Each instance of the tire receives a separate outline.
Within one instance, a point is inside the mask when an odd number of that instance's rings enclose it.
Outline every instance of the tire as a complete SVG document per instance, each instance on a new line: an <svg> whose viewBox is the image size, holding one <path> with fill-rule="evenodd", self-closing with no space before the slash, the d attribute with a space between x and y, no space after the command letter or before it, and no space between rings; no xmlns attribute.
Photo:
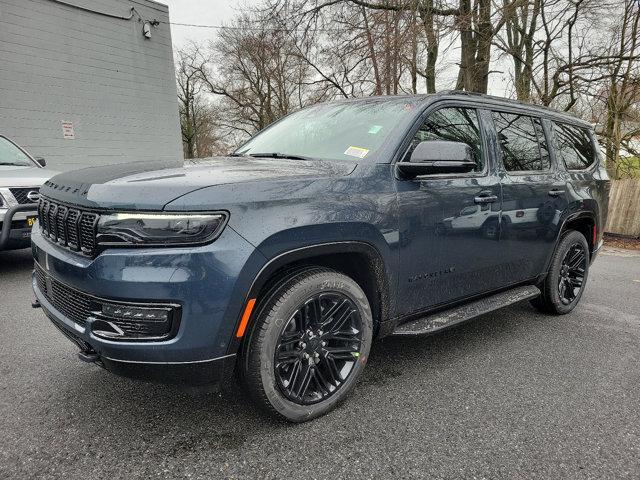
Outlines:
<svg viewBox="0 0 640 480"><path fill-rule="evenodd" d="M588 277L590 256L588 243L583 234L574 230L568 230L562 237L552 258L549 271L545 279L540 286L542 294L531 302L537 309L545 313L561 315L571 312L579 302L584 291ZM572 269L571 265L579 265Z"/></svg>
<svg viewBox="0 0 640 480"><path fill-rule="evenodd" d="M368 359L373 333L373 319L366 295L354 280L336 271L317 267L311 267L286 276L270 288L265 298L261 299L247 343L241 354L239 377L253 401L273 416L293 422L304 422L318 417L328 412L346 398L353 389ZM314 312L320 312L319 318Z"/></svg>
<svg viewBox="0 0 640 480"><path fill-rule="evenodd" d="M482 237L488 239L497 240L498 234L498 225L499 225L497 220L488 220L483 224L482 229Z"/></svg>

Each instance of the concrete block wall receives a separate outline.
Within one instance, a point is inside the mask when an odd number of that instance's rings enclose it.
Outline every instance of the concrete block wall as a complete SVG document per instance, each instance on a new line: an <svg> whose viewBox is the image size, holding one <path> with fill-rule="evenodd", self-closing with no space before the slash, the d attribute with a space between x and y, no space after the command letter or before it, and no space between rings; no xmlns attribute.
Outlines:
<svg viewBox="0 0 640 480"><path fill-rule="evenodd" d="M182 160L182 153L171 38L169 24L163 23L151 28L151 38L147 39L142 35L143 24L135 13L131 20L121 20L83 11L48 0L0 0L0 132L22 145L35 156L45 157L53 169L66 170L88 166L144 160ZM144 19L168 22L168 7L149 0L64 0L83 7L126 17L133 6ZM63 122L73 122L74 139L63 137Z"/></svg>

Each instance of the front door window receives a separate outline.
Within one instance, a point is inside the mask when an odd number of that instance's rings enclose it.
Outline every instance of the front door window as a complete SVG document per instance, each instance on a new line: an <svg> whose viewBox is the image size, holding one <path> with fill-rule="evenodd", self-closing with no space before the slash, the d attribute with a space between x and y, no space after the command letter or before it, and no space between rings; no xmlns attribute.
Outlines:
<svg viewBox="0 0 640 480"><path fill-rule="evenodd" d="M414 137L412 144L412 148L422 141L437 140L442 140L460 142L465 143L471 147L477 165L474 171L479 172L483 171L485 164L484 153L481 144L481 136L477 113L475 109L458 107L445 107L430 114Z"/></svg>

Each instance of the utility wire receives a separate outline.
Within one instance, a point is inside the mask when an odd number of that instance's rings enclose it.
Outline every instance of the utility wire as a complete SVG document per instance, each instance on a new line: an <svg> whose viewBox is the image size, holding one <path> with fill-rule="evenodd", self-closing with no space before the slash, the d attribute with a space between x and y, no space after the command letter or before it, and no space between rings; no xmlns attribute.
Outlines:
<svg viewBox="0 0 640 480"><path fill-rule="evenodd" d="M230 27L219 25L211 25L197 24L193 24L173 22L160 21L160 23L179 26L194 27L199 28L222 29L238 29L238 27Z"/></svg>
<svg viewBox="0 0 640 480"><path fill-rule="evenodd" d="M160 23L169 25L199 28L203 28L225 30L236 30L245 31L249 30L258 31L291 32L296 29L280 28L268 28L260 27L238 26L213 25L207 24L192 24L158 20L154 20L152 24L158 24ZM136 14L140 20L142 17L135 7L130 7L130 12L128 16L123 16L106 12L95 10L79 5L70 3L63 0L49 0L49 1L82 11L120 20L131 20ZM316 28L312 30L323 32L340 32L340 29Z"/></svg>
<svg viewBox="0 0 640 480"><path fill-rule="evenodd" d="M123 16L95 10L82 6L75 4L69 3L65 1L61 0L49 0L49 1L79 10L90 13L96 14L107 17L112 18L123 20L131 20L135 12L140 18L140 15L135 8L131 6L129 16Z"/></svg>
<svg viewBox="0 0 640 480"><path fill-rule="evenodd" d="M291 29L281 28L271 28L235 26L216 25L194 24L181 23L173 22L159 21L159 23L162 23L175 26L180 26L200 28L204 28L226 30L238 30L245 31L245 30L282 32L291 31Z"/></svg>
<svg viewBox="0 0 640 480"><path fill-rule="evenodd" d="M239 26L212 25L202 24L196 24L182 23L167 21L160 21L157 22L159 23L176 26L181 26L199 28L204 28L224 30L254 31L288 32L287 33L296 31L296 29L282 27L282 28L273 27L267 28L261 27ZM336 28L311 28L310 30L321 32L342 32L343 30Z"/></svg>

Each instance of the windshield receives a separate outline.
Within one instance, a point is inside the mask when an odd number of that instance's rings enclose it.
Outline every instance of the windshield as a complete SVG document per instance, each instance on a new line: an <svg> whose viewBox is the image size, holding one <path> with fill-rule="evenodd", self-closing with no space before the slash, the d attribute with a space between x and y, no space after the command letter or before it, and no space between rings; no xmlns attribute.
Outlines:
<svg viewBox="0 0 640 480"><path fill-rule="evenodd" d="M28 156L21 149L4 137L0 137L0 166L34 166L34 165Z"/></svg>
<svg viewBox="0 0 640 480"><path fill-rule="evenodd" d="M270 156L275 157L281 156L335 160L360 159L389 161L389 158L381 158L386 145L397 136L392 135L397 131L404 131L417 113L417 100L397 99L373 99L366 101L321 104L295 112L258 134L237 150L234 155Z"/></svg>

